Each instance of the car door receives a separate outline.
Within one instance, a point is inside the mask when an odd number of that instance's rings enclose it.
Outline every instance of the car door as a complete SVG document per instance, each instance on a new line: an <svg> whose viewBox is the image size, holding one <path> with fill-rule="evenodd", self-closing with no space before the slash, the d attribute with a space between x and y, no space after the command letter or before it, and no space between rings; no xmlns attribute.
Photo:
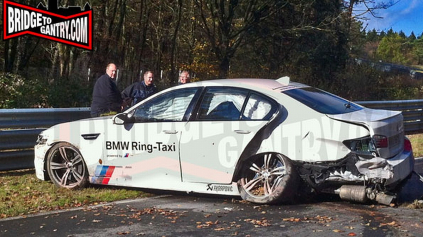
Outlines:
<svg viewBox="0 0 423 237"><path fill-rule="evenodd" d="M182 133L180 149L183 182L226 183L230 183L237 162L241 154L260 129L267 123L275 112L276 108L273 101L260 94L243 89L222 87L211 87L206 89L198 107L195 119L190 120Z"/></svg>
<svg viewBox="0 0 423 237"><path fill-rule="evenodd" d="M181 177L179 161L179 143L182 131L186 123L186 119L185 114L199 88L187 88L183 89L173 90L150 99L136 107L133 111L129 113L133 116L132 122L121 125L113 125L107 132L108 135L106 140L105 149L106 159L105 164L117 168L114 179L111 179L109 184L120 184L129 186L159 188L170 188L165 185L173 185L172 182L181 182Z"/></svg>

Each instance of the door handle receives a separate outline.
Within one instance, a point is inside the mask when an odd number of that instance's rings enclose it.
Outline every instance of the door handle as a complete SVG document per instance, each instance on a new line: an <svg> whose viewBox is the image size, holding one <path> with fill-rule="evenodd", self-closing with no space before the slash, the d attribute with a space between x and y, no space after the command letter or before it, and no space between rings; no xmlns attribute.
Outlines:
<svg viewBox="0 0 423 237"><path fill-rule="evenodd" d="M166 134L176 134L179 132L175 130L164 130L162 131Z"/></svg>
<svg viewBox="0 0 423 237"><path fill-rule="evenodd" d="M251 133L251 131L245 130L235 130L236 133L241 134L247 134Z"/></svg>

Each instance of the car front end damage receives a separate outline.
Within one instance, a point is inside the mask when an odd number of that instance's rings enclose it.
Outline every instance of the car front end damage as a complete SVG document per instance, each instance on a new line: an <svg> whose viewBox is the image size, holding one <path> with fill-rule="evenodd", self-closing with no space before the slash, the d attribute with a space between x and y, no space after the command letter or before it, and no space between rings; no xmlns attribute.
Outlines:
<svg viewBox="0 0 423 237"><path fill-rule="evenodd" d="M37 139L36 144L34 147L34 164L36 177L41 180L47 180L49 179L47 173L45 169L45 156L51 146L47 144L48 139L48 135L46 131L44 131L39 134Z"/></svg>
<svg viewBox="0 0 423 237"><path fill-rule="evenodd" d="M330 115L329 117L338 121L345 122L355 125L365 127L369 132L368 136L352 139L344 140L343 143L350 151L345 157L337 161L323 162L314 162L302 163L297 166L301 177L314 191L321 192L338 194L342 199L358 202L362 202L375 201L382 204L389 205L395 201L396 197L396 193L402 181L407 179L413 171L414 167L414 160L411 143L404 135L403 122L403 118L401 112L389 111L382 111L367 109L352 114L336 115Z"/></svg>

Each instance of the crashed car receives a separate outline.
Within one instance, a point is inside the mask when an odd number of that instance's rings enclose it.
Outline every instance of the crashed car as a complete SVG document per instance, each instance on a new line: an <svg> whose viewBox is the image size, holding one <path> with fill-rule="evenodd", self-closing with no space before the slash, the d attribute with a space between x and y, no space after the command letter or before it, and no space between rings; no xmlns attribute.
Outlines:
<svg viewBox="0 0 423 237"><path fill-rule="evenodd" d="M96 184L224 195L237 195L250 202L265 204L293 201L299 196L317 193L328 193L337 194L345 200L364 202L370 201L388 204L395 200L395 192L403 180L407 179L413 170L414 162L411 144L404 134L403 117L401 112L369 109L324 91L299 83L291 82L287 76L279 79L225 79L191 83L170 88L156 94L115 116L93 118L55 125L41 133L35 146L35 167L37 178L44 180L50 180L58 186L71 189L84 187L89 183Z"/></svg>

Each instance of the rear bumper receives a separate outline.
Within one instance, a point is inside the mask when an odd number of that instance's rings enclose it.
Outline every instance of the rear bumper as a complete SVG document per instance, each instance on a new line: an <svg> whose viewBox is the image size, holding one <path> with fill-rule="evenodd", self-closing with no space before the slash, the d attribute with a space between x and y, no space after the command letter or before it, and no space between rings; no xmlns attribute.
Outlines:
<svg viewBox="0 0 423 237"><path fill-rule="evenodd" d="M387 186L395 186L400 182L405 179L413 172L414 168L414 157L412 151L403 151L403 152L396 156L392 158L387 160L388 164L392 166L393 172L393 176L392 178L387 180L386 185Z"/></svg>
<svg viewBox="0 0 423 237"><path fill-rule="evenodd" d="M396 156L388 159L377 157L367 160L362 160L356 163L356 167L360 173L365 175L366 180L373 180L378 182L384 180L385 180L384 184L387 189L392 189L399 183L410 175L414 168L414 158L412 152L408 151L404 151Z"/></svg>

